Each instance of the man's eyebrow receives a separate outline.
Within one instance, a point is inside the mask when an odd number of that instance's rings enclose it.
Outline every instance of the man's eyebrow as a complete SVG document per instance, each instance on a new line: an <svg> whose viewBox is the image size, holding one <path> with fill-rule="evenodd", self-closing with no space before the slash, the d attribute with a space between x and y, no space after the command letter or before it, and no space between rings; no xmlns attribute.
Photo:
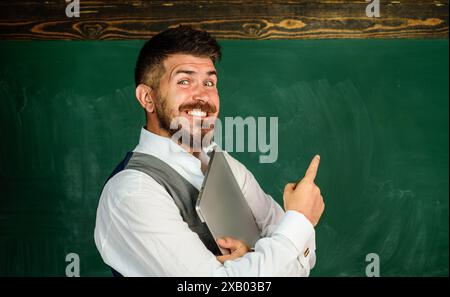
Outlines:
<svg viewBox="0 0 450 297"><path fill-rule="evenodd" d="M177 70L174 74L174 76L178 74L181 74L182 73L191 75L197 73L194 71L188 70L184 70L180 69L182 70Z"/></svg>
<svg viewBox="0 0 450 297"><path fill-rule="evenodd" d="M207 72L208 76L216 75L215 76L217 77L218 76L216 71L212 70L214 71L209 71Z"/></svg>
<svg viewBox="0 0 450 297"><path fill-rule="evenodd" d="M175 76L179 74L186 74L190 75L195 74L198 72L190 70L186 70L180 69L175 72L173 76ZM207 74L209 76L215 75L216 77L218 76L216 71L214 70L210 70L212 71L208 71Z"/></svg>

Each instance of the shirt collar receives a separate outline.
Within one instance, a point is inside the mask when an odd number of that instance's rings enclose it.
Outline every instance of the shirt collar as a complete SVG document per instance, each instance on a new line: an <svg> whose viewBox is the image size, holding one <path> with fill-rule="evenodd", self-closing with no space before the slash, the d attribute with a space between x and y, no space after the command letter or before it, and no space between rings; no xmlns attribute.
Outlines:
<svg viewBox="0 0 450 297"><path fill-rule="evenodd" d="M155 156L156 157L163 161L171 167L198 189L201 187L204 177L201 166L207 166L209 159L208 153L218 146L213 142L207 147L203 148L202 161L195 157L170 138L164 137L153 133L142 127L140 135L139 143L134 150L134 152L138 152Z"/></svg>

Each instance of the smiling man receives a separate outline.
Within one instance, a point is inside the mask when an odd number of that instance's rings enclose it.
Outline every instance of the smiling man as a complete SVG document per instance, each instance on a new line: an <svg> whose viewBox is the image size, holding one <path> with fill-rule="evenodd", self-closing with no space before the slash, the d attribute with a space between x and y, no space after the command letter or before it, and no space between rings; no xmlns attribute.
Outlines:
<svg viewBox="0 0 450 297"><path fill-rule="evenodd" d="M147 129L156 134L167 137L179 138L181 146L192 153L201 153L201 141L212 129L213 123L217 118L219 110L219 99L217 87L217 74L211 57L198 57L183 53L179 53L167 57L162 64L165 73L157 78L159 86L146 86L145 81L137 86L136 97L149 115L147 119ZM185 133L179 133L180 137L175 135L177 131Z"/></svg>
<svg viewBox="0 0 450 297"><path fill-rule="evenodd" d="M252 250L243 242L229 237L218 239L216 244L209 231L196 215L195 202L204 178L203 172L208 163L208 153L216 146L209 138L219 113L220 104L217 86L218 75L214 64L221 58L221 49L217 42L206 32L182 26L158 33L146 43L141 50L135 69L136 97L146 114L146 125L142 128L138 145L115 169L103 188L98 207L94 237L96 245L105 263L109 265L115 275L132 276L307 276L315 263L315 228L324 210L323 198L314 182L320 159L317 155L312 161L303 179L297 184L290 183L286 185L283 197L285 211L268 195L261 188L254 177L240 162L226 154L229 164L244 195L261 232L261 238ZM217 244L230 251L230 255L220 255Z"/></svg>

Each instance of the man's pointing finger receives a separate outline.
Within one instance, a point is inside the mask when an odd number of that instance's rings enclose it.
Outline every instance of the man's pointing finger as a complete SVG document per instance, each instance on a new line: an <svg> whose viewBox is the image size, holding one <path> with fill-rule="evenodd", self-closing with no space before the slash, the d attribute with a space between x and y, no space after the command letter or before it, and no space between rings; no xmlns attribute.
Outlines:
<svg viewBox="0 0 450 297"><path fill-rule="evenodd" d="M320 156L318 155L316 155L312 160L307 170L304 178L309 180L313 182L316 177L320 161Z"/></svg>

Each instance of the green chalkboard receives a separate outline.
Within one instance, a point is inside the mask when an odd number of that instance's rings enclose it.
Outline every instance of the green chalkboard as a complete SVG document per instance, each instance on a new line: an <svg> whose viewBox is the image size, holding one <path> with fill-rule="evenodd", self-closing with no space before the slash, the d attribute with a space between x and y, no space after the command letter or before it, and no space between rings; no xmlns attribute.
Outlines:
<svg viewBox="0 0 450 297"><path fill-rule="evenodd" d="M449 86L448 40L310 40L305 41L223 41L224 59L218 66L220 81L221 117L278 117L278 160L273 163L259 164L260 153L236 152L231 153L250 169L265 190L281 203L284 184L302 176L312 156L317 152L322 156L317 181L327 202L325 213L317 229L317 264L311 276L365 276L366 254L379 254L381 276L448 276L449 132L448 128ZM104 181L125 152L136 145L144 116L134 98L133 68L142 41L45 41L0 41L0 48L0 275L65 275L66 255L72 252L80 255L80 276L105 276L111 274L98 255L93 240L93 231L99 195Z"/></svg>

